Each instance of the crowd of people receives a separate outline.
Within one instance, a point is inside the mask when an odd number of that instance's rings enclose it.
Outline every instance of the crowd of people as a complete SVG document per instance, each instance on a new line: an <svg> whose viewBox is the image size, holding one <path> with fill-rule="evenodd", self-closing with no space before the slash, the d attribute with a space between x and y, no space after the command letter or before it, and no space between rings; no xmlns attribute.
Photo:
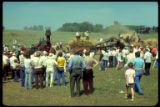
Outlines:
<svg viewBox="0 0 160 107"><path fill-rule="evenodd" d="M83 51L83 55L78 51L72 51L69 53L65 53L61 51L57 51L56 53L49 53L45 51L37 51L33 53L26 53L20 50L20 55L14 52L9 52L5 46L3 52L3 77L5 82L7 75L8 77L11 72L11 76L15 83L21 80L21 86L27 89L33 89L33 85L37 90L39 87L39 81L40 83L40 88L49 87L47 86L54 87L53 81L57 80L57 86L61 86L60 79L62 79L62 84L65 88L66 84L66 78L63 72L68 72L68 76L70 80L70 89L71 97L80 96L80 79L84 80L83 81L84 93L86 95L93 93L93 80L94 74L93 76L93 71L99 63L99 71L107 71L108 68L115 68L116 71L124 70L126 79L126 97L128 92L128 87L131 87L132 97L132 102L134 99L134 91L140 93L138 94L143 95L142 89L140 85L140 80L143 75L150 76L150 71L151 63L154 56L156 59L156 61L154 64L158 69L158 50L154 50L154 52L146 46L144 49L140 47L134 46L129 46L122 49L115 47L111 47L106 50L100 50L99 62L94 59L95 52L90 52L86 50ZM74 93L75 83L77 88L76 94Z"/></svg>
<svg viewBox="0 0 160 107"><path fill-rule="evenodd" d="M132 96L132 100L130 101L134 101L134 92L135 91L136 92L141 95L143 95L143 93L142 89L140 85L140 80L142 76L143 75L148 76L150 75L150 71L152 60L154 60L153 67L158 69L158 52L157 48L150 49L147 45L145 48L135 46L132 45L128 47L125 47L122 49L114 47L111 48L106 50L101 50L99 58L99 70L102 71L107 71L107 68L111 68L115 67L116 71L124 70L125 75L126 79L126 93L125 98L127 98L128 94L128 87L131 87ZM134 89L134 90L133 92L133 87Z"/></svg>

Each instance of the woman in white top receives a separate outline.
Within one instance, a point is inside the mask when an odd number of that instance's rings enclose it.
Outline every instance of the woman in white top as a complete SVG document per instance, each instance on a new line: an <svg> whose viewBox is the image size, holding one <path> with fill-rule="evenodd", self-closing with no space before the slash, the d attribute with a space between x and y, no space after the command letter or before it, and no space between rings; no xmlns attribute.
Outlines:
<svg viewBox="0 0 160 107"><path fill-rule="evenodd" d="M48 87L48 81L50 75L50 87L53 87L53 73L55 68L57 64L57 62L53 59L53 55L51 52L48 57L48 59L46 59L46 61L44 65L45 65L46 69L46 87Z"/></svg>

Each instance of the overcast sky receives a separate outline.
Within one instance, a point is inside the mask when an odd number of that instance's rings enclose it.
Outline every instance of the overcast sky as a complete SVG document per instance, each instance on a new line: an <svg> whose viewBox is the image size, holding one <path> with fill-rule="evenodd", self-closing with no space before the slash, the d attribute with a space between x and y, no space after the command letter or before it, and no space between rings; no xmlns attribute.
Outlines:
<svg viewBox="0 0 160 107"><path fill-rule="evenodd" d="M137 25L154 26L158 26L158 2L3 2L3 17L3 26L7 29L23 29L26 25L27 27L31 26L36 25L50 26L52 30L55 30L62 26L64 23L81 22L87 21L93 24L101 24L105 27L111 25L112 25L115 20L119 22L123 25Z"/></svg>

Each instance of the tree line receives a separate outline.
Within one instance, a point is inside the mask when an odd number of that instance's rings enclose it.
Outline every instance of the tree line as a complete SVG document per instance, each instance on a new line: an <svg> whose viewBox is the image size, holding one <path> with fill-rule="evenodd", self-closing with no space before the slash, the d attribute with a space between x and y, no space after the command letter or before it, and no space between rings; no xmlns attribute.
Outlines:
<svg viewBox="0 0 160 107"><path fill-rule="evenodd" d="M77 22L71 23L66 23L62 25L63 26L58 29L57 30L57 31L72 32L83 32L87 31L92 32L102 32L104 33L109 32L113 32L117 33L114 31L121 32L126 32L127 30L136 31L138 33L145 33L154 32L158 32L158 27L152 26L154 27L149 27L142 25L121 25L118 21L114 21L113 25L108 26L104 28L102 24L97 24L93 25L93 24L89 22L75 23Z"/></svg>
<svg viewBox="0 0 160 107"><path fill-rule="evenodd" d="M25 30L32 30L39 31L43 31L44 29L43 25L34 25L29 27L25 26L24 29Z"/></svg>
<svg viewBox="0 0 160 107"><path fill-rule="evenodd" d="M73 32L78 32L76 31L80 32L84 32L86 31L93 32L102 32L103 30L103 25L102 24L98 24L94 25L93 24L89 22L85 22L79 23L73 22L75 23L66 23L61 26L63 27L60 27L57 31Z"/></svg>

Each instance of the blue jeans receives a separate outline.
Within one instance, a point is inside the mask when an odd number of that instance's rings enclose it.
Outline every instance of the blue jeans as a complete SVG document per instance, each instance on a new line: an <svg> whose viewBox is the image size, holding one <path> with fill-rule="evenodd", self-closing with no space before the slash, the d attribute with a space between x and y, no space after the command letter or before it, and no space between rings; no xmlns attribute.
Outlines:
<svg viewBox="0 0 160 107"><path fill-rule="evenodd" d="M103 62L99 61L99 69L100 71L103 70Z"/></svg>
<svg viewBox="0 0 160 107"><path fill-rule="evenodd" d="M108 60L103 60L103 68L107 68L108 62Z"/></svg>
<svg viewBox="0 0 160 107"><path fill-rule="evenodd" d="M22 67L20 68L21 72L21 86L23 87L25 83L25 67Z"/></svg>
<svg viewBox="0 0 160 107"><path fill-rule="evenodd" d="M140 85L140 80L143 74L143 71L136 71L135 74L136 75L135 80L135 92L139 92L139 94L143 94L143 92Z"/></svg>
<svg viewBox="0 0 160 107"><path fill-rule="evenodd" d="M53 79L56 80L57 80L57 69L55 69L54 72Z"/></svg>
<svg viewBox="0 0 160 107"><path fill-rule="evenodd" d="M64 82L62 82L64 86L66 85L64 73L64 67L57 67L58 75L57 87L58 86L60 86L60 78L62 75L62 81Z"/></svg>
<svg viewBox="0 0 160 107"><path fill-rule="evenodd" d="M158 58L156 61L156 67L158 70Z"/></svg>
<svg viewBox="0 0 160 107"><path fill-rule="evenodd" d="M115 68L117 65L117 58L115 56Z"/></svg>
<svg viewBox="0 0 160 107"><path fill-rule="evenodd" d="M32 75L32 69L28 68L26 68L25 71L25 88L28 89L32 89L32 83L31 79Z"/></svg>
<svg viewBox="0 0 160 107"><path fill-rule="evenodd" d="M32 74L31 78L32 84L34 82L33 77L34 79L34 70L32 68Z"/></svg>
<svg viewBox="0 0 160 107"><path fill-rule="evenodd" d="M18 72L17 70L14 70L14 75L15 73L14 78L14 82L19 82L18 79L17 71Z"/></svg>

